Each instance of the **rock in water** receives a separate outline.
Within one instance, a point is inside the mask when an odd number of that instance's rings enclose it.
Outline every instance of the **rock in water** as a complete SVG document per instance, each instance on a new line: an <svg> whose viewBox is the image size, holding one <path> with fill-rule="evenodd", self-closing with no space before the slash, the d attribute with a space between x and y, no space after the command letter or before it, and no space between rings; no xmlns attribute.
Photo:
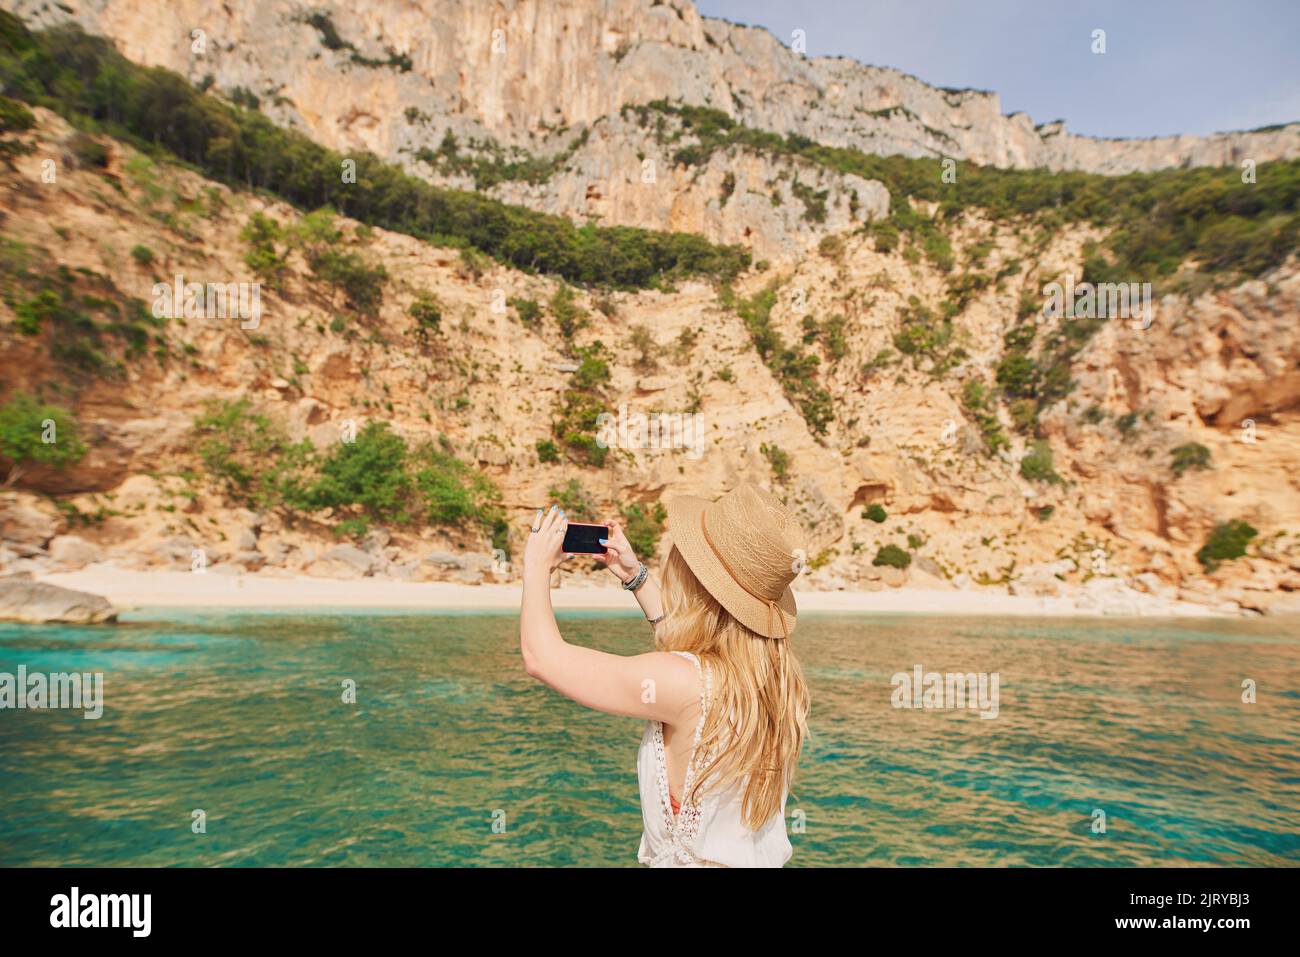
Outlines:
<svg viewBox="0 0 1300 957"><path fill-rule="evenodd" d="M25 623L69 623L84 624L116 621L118 612L110 602L104 597L44 583L12 579L0 581L0 619Z"/></svg>

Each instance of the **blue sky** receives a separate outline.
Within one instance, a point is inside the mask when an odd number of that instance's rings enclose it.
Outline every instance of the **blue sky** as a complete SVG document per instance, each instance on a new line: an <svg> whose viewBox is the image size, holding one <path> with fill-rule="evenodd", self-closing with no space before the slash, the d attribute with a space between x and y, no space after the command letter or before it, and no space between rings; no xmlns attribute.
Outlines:
<svg viewBox="0 0 1300 957"><path fill-rule="evenodd" d="M808 55L843 55L869 64L895 67L937 86L985 89L1000 93L1003 112L1025 111L1038 123L1063 118L1071 131L1095 136L1140 137L1180 133L1203 135L1222 130L1247 129L1300 119L1300 0L918 0L695 0L702 14L767 28L788 45L794 28L806 31ZM1092 30L1105 29L1107 53L1097 56L1090 51Z"/></svg>

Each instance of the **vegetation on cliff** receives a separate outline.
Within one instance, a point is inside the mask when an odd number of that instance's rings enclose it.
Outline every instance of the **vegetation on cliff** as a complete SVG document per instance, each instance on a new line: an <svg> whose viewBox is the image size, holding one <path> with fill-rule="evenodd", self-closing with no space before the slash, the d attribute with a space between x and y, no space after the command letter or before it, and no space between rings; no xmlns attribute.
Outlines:
<svg viewBox="0 0 1300 957"><path fill-rule="evenodd" d="M437 188L364 151L347 156L320 146L298 132L280 128L254 109L241 108L195 88L180 76L162 68L142 68L121 57L107 40L68 26L32 33L13 15L0 11L0 85L6 95L56 110L75 123L106 131L149 151L167 151L215 179L245 189L264 189L306 210L327 206L362 222L444 244L475 247L506 264L525 271L558 275L576 283L640 289L689 275L730 279L748 266L750 255L738 246L716 246L700 236L623 227L577 226L568 219L504 204L473 193Z"/></svg>
<svg viewBox="0 0 1300 957"><path fill-rule="evenodd" d="M749 298L738 298L730 287L723 287L720 298L724 307L731 309L743 320L758 354L780 384L786 396L800 412L814 434L824 435L834 416L832 396L818 383L819 358L801 346L788 344L771 321L771 312L776 303L779 284L774 281ZM814 340L823 328L814 323Z"/></svg>
<svg viewBox="0 0 1300 957"><path fill-rule="evenodd" d="M718 109L659 101L624 109L625 115L634 115L665 144L683 143L673 155L676 162L692 165L705 162L716 150L734 147L806 159L832 170L882 182L893 197L890 219L869 227L887 250L902 232L915 235L938 265L946 260L934 222L907 209L904 197L939 203L938 219L952 219L968 207L982 208L991 219L1034 217L1048 225L1088 222L1110 228L1104 254L1097 254L1087 269L1090 281L1152 281L1176 273L1186 260L1195 260L1203 272L1257 275L1279 264L1300 245L1300 160L1259 163L1254 182L1246 182L1239 167L1202 167L1112 176L1085 172L1008 169L961 162L945 182L943 159L872 155L852 148L826 146L798 134L784 135L748 128Z"/></svg>
<svg viewBox="0 0 1300 957"><path fill-rule="evenodd" d="M44 403L29 394L17 393L0 406L0 461L8 465L3 487L13 486L31 467L46 466L56 469L65 469L80 460L88 449L78 436L78 425L72 413L62 406Z"/></svg>
<svg viewBox="0 0 1300 957"><path fill-rule="evenodd" d="M123 293L109 278L88 269L73 270L63 265L52 265L50 250L0 237L0 297L14 312L17 333L42 341L51 357L76 373L115 376L122 371L122 362L112 356L111 344L118 343L127 359L137 358L151 347L159 359L167 357L167 343L160 330L165 321L154 316L144 301Z"/></svg>
<svg viewBox="0 0 1300 957"><path fill-rule="evenodd" d="M456 456L447 437L411 445L382 420L370 420L352 437L319 450L308 440L291 443L281 425L243 400L209 402L193 423L193 447L205 470L233 502L263 509L278 509L291 518L326 509L332 510L336 534L360 537L375 523L404 527L428 525L481 530L497 548L508 549L508 530L500 504L500 493L490 479Z"/></svg>

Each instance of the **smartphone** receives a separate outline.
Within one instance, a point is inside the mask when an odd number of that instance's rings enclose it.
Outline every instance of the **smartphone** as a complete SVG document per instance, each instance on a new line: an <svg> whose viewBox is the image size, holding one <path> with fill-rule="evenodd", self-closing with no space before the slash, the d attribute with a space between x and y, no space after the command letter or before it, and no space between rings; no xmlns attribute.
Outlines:
<svg viewBox="0 0 1300 957"><path fill-rule="evenodd" d="M604 525L576 523L568 523L563 543L563 549L566 553L589 554L603 554L606 550L606 546L600 543L600 539L608 539L609 531L609 526Z"/></svg>

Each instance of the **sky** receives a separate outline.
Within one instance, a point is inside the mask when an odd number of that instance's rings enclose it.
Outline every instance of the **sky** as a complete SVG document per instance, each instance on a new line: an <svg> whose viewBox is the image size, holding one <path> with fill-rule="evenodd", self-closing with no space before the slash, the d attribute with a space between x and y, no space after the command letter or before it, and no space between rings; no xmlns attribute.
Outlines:
<svg viewBox="0 0 1300 957"><path fill-rule="evenodd" d="M808 56L841 55L872 65L895 67L935 86L989 90L1000 94L1003 113L1027 112L1036 124L1063 118L1071 132L1101 137L1145 137L1180 133L1202 135L1300 120L1300 0L964 0L695 0L702 14L768 29L789 46L794 29L805 31ZM1105 30L1106 53L1092 53L1093 30Z"/></svg>

